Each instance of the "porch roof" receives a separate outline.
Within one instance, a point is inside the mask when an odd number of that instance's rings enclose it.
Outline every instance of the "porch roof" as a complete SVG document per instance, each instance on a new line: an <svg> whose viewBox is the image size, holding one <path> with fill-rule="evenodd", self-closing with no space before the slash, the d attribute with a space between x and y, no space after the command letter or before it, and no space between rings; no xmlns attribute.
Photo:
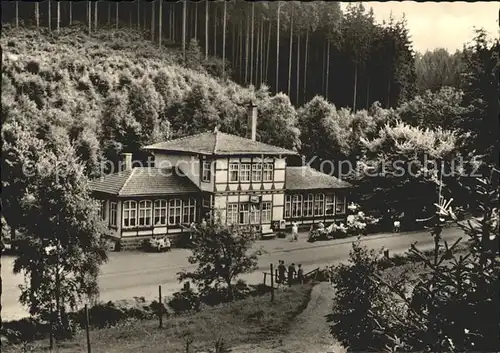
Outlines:
<svg viewBox="0 0 500 353"><path fill-rule="evenodd" d="M351 184L345 181L330 175L318 171L308 166L301 166L297 167L286 167L285 190L301 190L324 189L337 189L352 188Z"/></svg>
<svg viewBox="0 0 500 353"><path fill-rule="evenodd" d="M90 186L93 191L124 197L129 196L149 196L194 193L201 191L188 177L179 174L174 168L162 168L140 167L137 168L103 176L92 181Z"/></svg>

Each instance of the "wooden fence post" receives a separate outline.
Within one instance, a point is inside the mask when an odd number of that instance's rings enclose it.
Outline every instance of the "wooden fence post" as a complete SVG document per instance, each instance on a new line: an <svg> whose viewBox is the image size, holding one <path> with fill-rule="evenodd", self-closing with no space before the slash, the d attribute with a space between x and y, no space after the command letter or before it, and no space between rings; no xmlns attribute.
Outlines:
<svg viewBox="0 0 500 353"><path fill-rule="evenodd" d="M89 330L89 318L88 307L86 303L85 305L85 327L86 331L87 347L87 352L90 353L91 353L90 333Z"/></svg>
<svg viewBox="0 0 500 353"><path fill-rule="evenodd" d="M266 272L263 273L264 275L263 283L265 287L266 284L267 276L267 273Z"/></svg>
<svg viewBox="0 0 500 353"><path fill-rule="evenodd" d="M273 273L274 273L273 269L273 265L271 262L270 266L270 270L271 284L271 302L274 302L274 278Z"/></svg>
<svg viewBox="0 0 500 353"><path fill-rule="evenodd" d="M160 329L163 328L162 313L163 315L162 305L163 307L162 300L161 285L159 285L159 313L158 311L159 319L159 327Z"/></svg>

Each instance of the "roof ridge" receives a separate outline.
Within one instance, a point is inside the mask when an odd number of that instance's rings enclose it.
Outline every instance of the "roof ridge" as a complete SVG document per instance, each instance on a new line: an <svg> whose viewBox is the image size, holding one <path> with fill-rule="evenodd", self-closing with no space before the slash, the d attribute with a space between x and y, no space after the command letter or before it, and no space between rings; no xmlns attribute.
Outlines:
<svg viewBox="0 0 500 353"><path fill-rule="evenodd" d="M121 187L118 191L117 196L121 195L121 192L125 187L130 180L136 169L137 168L132 167L131 171L130 169L130 173L129 175Z"/></svg>
<svg viewBox="0 0 500 353"><path fill-rule="evenodd" d="M192 138L197 136L200 135L205 134L209 131L204 131L206 132L202 132L192 135L188 135L181 137L173 139L172 139L165 141L159 142L151 145L145 146L145 148L160 144L173 142L176 141L181 141L188 138Z"/></svg>

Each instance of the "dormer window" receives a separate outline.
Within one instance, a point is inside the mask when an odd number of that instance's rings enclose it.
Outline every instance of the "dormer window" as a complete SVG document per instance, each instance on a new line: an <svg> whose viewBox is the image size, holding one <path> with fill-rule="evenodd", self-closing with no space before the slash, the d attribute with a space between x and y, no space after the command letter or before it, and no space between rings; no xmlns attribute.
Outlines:
<svg viewBox="0 0 500 353"><path fill-rule="evenodd" d="M207 161L204 161L202 164L202 181L205 182L210 182L211 180L211 162Z"/></svg>

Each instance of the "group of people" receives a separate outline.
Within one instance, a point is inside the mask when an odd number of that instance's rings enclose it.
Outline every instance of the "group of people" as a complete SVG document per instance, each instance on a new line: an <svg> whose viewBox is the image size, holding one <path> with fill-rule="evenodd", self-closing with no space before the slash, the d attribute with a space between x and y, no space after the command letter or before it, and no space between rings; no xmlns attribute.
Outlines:
<svg viewBox="0 0 500 353"><path fill-rule="evenodd" d="M304 274L303 269L301 264L298 264L298 267L296 268L294 263L290 264L287 269L283 260L279 260L279 263L276 269L275 277L277 282L278 286L288 284L290 287L293 283L297 283L304 284Z"/></svg>

